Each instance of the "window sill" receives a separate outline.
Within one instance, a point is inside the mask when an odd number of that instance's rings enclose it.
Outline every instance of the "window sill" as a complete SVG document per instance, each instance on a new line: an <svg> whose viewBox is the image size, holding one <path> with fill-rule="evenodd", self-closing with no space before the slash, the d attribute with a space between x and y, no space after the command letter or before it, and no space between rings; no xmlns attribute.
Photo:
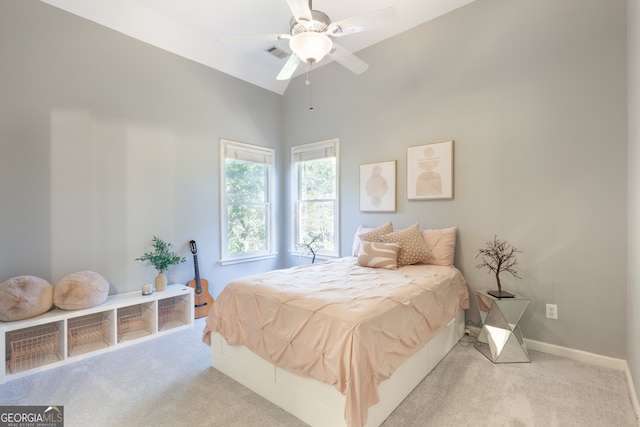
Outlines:
<svg viewBox="0 0 640 427"><path fill-rule="evenodd" d="M222 259L217 262L221 265L230 265L243 263L257 261L270 259L274 259L277 257L277 253L267 254L263 255L253 256L238 258Z"/></svg>
<svg viewBox="0 0 640 427"><path fill-rule="evenodd" d="M330 254L316 254L316 261L321 260L326 260L342 258L338 255ZM295 250L290 250L289 252L291 256L312 259L313 255L304 252L294 251Z"/></svg>

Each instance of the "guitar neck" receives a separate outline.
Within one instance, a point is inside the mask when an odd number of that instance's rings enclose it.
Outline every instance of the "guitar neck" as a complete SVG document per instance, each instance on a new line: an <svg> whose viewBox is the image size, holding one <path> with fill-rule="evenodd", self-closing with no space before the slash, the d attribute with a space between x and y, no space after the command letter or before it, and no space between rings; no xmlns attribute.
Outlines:
<svg viewBox="0 0 640 427"><path fill-rule="evenodd" d="M194 261L195 277L196 289L198 290L198 294L201 287L201 283L200 279L198 261L197 256L198 255L194 254Z"/></svg>

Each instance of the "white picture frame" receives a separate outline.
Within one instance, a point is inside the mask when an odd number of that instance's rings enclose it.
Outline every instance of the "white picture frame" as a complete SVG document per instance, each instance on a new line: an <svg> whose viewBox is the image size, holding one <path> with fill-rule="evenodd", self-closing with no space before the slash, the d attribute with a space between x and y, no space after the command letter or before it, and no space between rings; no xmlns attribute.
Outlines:
<svg viewBox="0 0 640 427"><path fill-rule="evenodd" d="M453 140L427 144L407 148L407 199L412 200L453 199Z"/></svg>
<svg viewBox="0 0 640 427"><path fill-rule="evenodd" d="M360 203L360 211L365 212L396 212L396 169L397 161L387 161L360 165L360 183L359 187Z"/></svg>

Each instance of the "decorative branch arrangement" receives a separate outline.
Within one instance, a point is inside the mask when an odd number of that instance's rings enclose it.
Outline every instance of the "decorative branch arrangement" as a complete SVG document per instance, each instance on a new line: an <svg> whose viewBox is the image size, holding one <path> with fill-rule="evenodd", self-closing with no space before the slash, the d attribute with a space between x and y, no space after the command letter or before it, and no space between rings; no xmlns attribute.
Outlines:
<svg viewBox="0 0 640 427"><path fill-rule="evenodd" d="M515 296L507 291L502 292L500 277L500 272L507 272L520 279L522 278L514 268L518 263L517 254L522 252L505 241L500 240L494 235L494 240L486 243L486 248L477 250L476 258L480 257L482 261L476 268L486 268L495 274L498 290L488 292L492 295L498 298L509 297Z"/></svg>
<svg viewBox="0 0 640 427"><path fill-rule="evenodd" d="M308 252L312 254L312 265L315 261L316 255L316 250L313 245L321 236L319 235L315 235L317 236L310 236L311 241L307 241L307 239L303 240L302 244L298 245L301 247L304 246Z"/></svg>

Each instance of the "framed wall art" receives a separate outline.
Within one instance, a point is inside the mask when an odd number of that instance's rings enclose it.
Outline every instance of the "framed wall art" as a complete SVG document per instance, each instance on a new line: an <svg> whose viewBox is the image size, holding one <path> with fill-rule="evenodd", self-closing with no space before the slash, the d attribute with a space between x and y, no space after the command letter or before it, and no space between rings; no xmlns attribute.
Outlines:
<svg viewBox="0 0 640 427"><path fill-rule="evenodd" d="M360 211L367 212L396 212L396 161L390 161L367 164L360 165Z"/></svg>
<svg viewBox="0 0 640 427"><path fill-rule="evenodd" d="M453 140L410 147L407 148L407 199L412 200L447 199L453 198Z"/></svg>

